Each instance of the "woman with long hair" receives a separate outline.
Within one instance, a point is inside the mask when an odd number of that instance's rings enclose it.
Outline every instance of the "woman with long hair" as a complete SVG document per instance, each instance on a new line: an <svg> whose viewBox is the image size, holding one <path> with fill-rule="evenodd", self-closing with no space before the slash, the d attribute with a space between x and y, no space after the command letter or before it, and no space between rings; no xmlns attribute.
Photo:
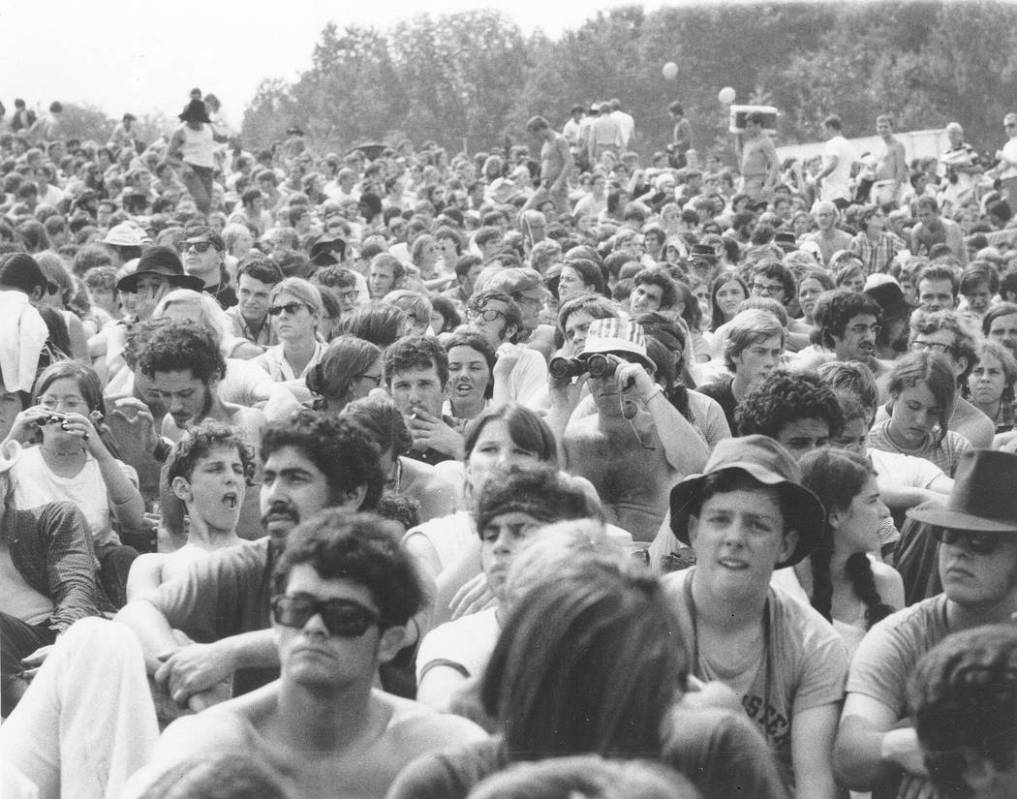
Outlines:
<svg viewBox="0 0 1017 799"><path fill-rule="evenodd" d="M741 303L749 297L749 290L744 281L733 271L727 271L720 274L712 281L710 289L710 298L712 310L711 316L710 331L715 333L720 326L732 320L737 313Z"/></svg>
<svg viewBox="0 0 1017 799"><path fill-rule="evenodd" d="M852 652L868 629L891 612L904 606L904 591L901 576L889 566L870 557L881 550L879 530L889 511L881 499L874 469L866 456L845 450L824 449L807 453L800 462L804 484L819 498L826 512L826 518L822 534L809 559L809 568L796 570L803 587L812 604L838 631Z"/></svg>
<svg viewBox="0 0 1017 799"><path fill-rule="evenodd" d="M487 406L494 394L495 381L494 372L496 354L486 337L474 330L467 328L454 332L445 344L449 365L448 402L452 417L466 422L478 416Z"/></svg>
<svg viewBox="0 0 1017 799"><path fill-rule="evenodd" d="M791 324L791 329L808 334L816 325L813 315L819 295L834 289L834 283L827 271L817 267L806 270L798 280L796 288L796 295L798 304L803 314L801 320L794 320Z"/></svg>
<svg viewBox="0 0 1017 799"><path fill-rule="evenodd" d="M381 385L383 377L381 348L363 339L350 335L341 335L330 342L319 362L310 369L305 377L306 388L314 395L313 406L315 410L338 414L350 402L367 396L371 390Z"/></svg>
<svg viewBox="0 0 1017 799"><path fill-rule="evenodd" d="M17 441L23 448L10 472L14 506L27 509L59 500L71 502L80 509L90 527L100 563L102 584L110 599L119 606L123 604L130 563L138 554L133 548L122 546L119 532L137 533L145 526L145 505L137 486L137 473L121 461L111 434L104 422L106 411L99 378L91 367L72 361L60 361L47 368L37 379L34 390L36 404L18 414L5 441Z"/></svg>
<svg viewBox="0 0 1017 799"><path fill-rule="evenodd" d="M400 774L389 793L389 799L426 796L463 797L481 780L513 763L586 753L625 758L659 758L663 728L669 712L685 688L688 666L680 642L679 626L657 580L638 567L580 558L577 563L525 593L506 621L486 669L480 691L484 712L495 721L498 736L455 750L421 757Z"/></svg>
<svg viewBox="0 0 1017 799"><path fill-rule="evenodd" d="M943 355L927 351L910 352L895 362L890 372L887 385L890 399L886 407L889 417L876 424L869 433L869 446L876 449L921 457L931 461L952 478L962 454L971 448L970 443L961 435L949 429L949 421L954 409L956 390L956 379L949 364Z"/></svg>

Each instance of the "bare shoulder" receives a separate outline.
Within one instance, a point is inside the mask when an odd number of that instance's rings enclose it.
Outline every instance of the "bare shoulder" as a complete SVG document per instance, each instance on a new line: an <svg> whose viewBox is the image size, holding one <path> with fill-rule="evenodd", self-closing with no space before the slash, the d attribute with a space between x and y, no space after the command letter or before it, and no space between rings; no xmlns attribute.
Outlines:
<svg viewBox="0 0 1017 799"><path fill-rule="evenodd" d="M904 589L902 577L897 570L885 563L878 561L872 561L872 570L876 587L883 602L897 609L901 609L904 605Z"/></svg>
<svg viewBox="0 0 1017 799"><path fill-rule="evenodd" d="M466 718L450 714L439 713L417 702L375 690L375 698L386 705L391 713L387 733L407 751L415 750L426 751L436 748L444 748L486 739L487 735L482 728Z"/></svg>

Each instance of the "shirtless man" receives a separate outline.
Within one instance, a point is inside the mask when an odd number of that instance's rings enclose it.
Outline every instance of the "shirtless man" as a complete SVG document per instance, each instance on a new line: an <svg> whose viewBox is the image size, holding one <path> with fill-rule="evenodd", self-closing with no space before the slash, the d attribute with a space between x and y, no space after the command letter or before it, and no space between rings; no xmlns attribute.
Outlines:
<svg viewBox="0 0 1017 799"><path fill-rule="evenodd" d="M893 121L890 115L879 115L876 121L876 132L883 139L884 146L882 152L878 154L874 175L873 189L876 202L881 205L896 204L900 196L902 187L907 184L909 177L904 144L893 136Z"/></svg>
<svg viewBox="0 0 1017 799"><path fill-rule="evenodd" d="M403 767L416 757L436 749L484 739L482 729L462 718L434 713L420 704L384 693L372 687L378 666L392 658L403 644L405 626L424 601L410 555L401 547L391 527L374 516L327 510L294 532L273 574L272 627L281 666L281 679L246 696L222 704L200 715L177 720L161 737L152 763L134 777L124 796L142 796L146 787L182 762L211 751L244 751L272 769L295 797L310 799L341 796L351 799L382 797Z"/></svg>
<svg viewBox="0 0 1017 799"><path fill-rule="evenodd" d="M744 135L738 140L740 153L740 168L742 179L742 192L746 194L753 200L766 199L777 183L779 175L779 161L775 146L771 138L763 132L763 115L758 112L751 112L746 116Z"/></svg>
<svg viewBox="0 0 1017 799"><path fill-rule="evenodd" d="M232 546L241 542L236 530L246 487L246 479L254 468L254 453L232 428L212 420L206 420L186 433L175 446L167 463L167 480L174 495L184 504L190 521L186 544L174 553L149 553L140 555L132 564L127 584L127 600L132 600L168 581L185 575L190 564L206 557L209 552Z"/></svg>
<svg viewBox="0 0 1017 799"><path fill-rule="evenodd" d="M266 422L264 414L257 409L225 402L219 396L218 385L225 373L225 362L211 334L200 327L175 321L156 331L145 345L139 357L139 368L143 375L151 380L150 394L161 401L167 411L162 427L162 434L171 441L177 441L186 429L206 419L212 419L240 429L249 443L258 449ZM184 544L183 507L165 480L161 480L161 497L162 509L161 532L169 537L172 549ZM242 538L256 538L262 535L259 523L258 491L251 491L243 504L239 529Z"/></svg>
<svg viewBox="0 0 1017 799"><path fill-rule="evenodd" d="M652 541L666 513L669 490L680 477L700 470L709 454L705 440L669 401L651 375L655 367L647 355L644 333L639 325L624 320L600 318L591 323L582 356L589 370L596 372L597 362L605 359L614 366L613 372L588 378L591 396L573 412L562 437L566 472L590 479L602 500L607 520L632 534L636 541ZM570 388L554 380L552 405L560 404Z"/></svg>
<svg viewBox="0 0 1017 799"><path fill-rule="evenodd" d="M550 126L546 119L540 116L534 116L527 123L528 132L541 143L540 159L541 163L541 193L553 202L557 214L569 213L570 208L568 197L568 181L573 168L573 160L569 145L564 136L555 132Z"/></svg>

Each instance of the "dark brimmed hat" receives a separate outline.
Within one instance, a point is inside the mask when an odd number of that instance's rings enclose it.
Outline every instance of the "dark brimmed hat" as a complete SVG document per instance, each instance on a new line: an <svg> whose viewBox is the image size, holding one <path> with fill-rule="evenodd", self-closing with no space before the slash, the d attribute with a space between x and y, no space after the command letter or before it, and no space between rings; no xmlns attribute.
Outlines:
<svg viewBox="0 0 1017 799"><path fill-rule="evenodd" d="M204 287L204 281L198 277L185 274L181 260L173 249L162 246L154 246L147 249L142 253L135 271L122 277L117 284L117 290L123 292L136 292L139 278L146 274L158 275L167 279L168 283L175 288L186 288L201 292Z"/></svg>
<svg viewBox="0 0 1017 799"><path fill-rule="evenodd" d="M776 487L782 497L782 508L787 517L786 522L787 528L797 530L798 538L796 548L788 558L777 564L776 569L794 565L810 554L824 529L826 514L820 501L813 492L801 485L802 474L798 465L785 448L773 439L762 435L751 435L746 437L724 439L717 444L706 465L702 474L690 475L673 487L670 497L671 529L677 539L688 542L687 528L692 506L700 504L702 490L708 476L730 469L741 470L764 485Z"/></svg>
<svg viewBox="0 0 1017 799"><path fill-rule="evenodd" d="M184 122L193 122L210 123L211 121L208 115L205 103L199 99L192 99L178 116L179 119Z"/></svg>
<svg viewBox="0 0 1017 799"><path fill-rule="evenodd" d="M717 259L716 253L713 247L708 244L693 244L689 256L690 261L700 259L709 261L711 263L716 263Z"/></svg>
<svg viewBox="0 0 1017 799"><path fill-rule="evenodd" d="M965 452L961 457L956 470L954 485L945 507L932 503L924 503L907 511L907 516L921 522L941 527L983 532L1017 533L1017 454L982 449Z"/></svg>

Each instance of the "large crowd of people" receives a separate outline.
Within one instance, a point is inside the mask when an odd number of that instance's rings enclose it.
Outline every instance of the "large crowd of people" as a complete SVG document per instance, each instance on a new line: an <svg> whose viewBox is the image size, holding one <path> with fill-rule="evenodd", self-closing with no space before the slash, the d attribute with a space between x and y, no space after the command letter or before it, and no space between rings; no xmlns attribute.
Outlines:
<svg viewBox="0 0 1017 799"><path fill-rule="evenodd" d="M780 164L764 115L749 112L736 139L736 164L694 147L693 126L673 102L674 140L647 143L619 100L574 107L566 120L529 119L519 144L454 155L433 143L404 141L323 153L295 126L273 147L250 151L220 122L218 98L192 90L174 131L142 143L127 113L106 143L65 136L59 101L37 114L18 99L0 134L0 777L5 797L137 798L696 797L996 797L1017 795L1017 219L1017 114L1003 121L1008 141L987 164L951 122L941 157L909 160L890 114L876 119L877 152L857 153L837 115L826 118L823 156Z"/></svg>

